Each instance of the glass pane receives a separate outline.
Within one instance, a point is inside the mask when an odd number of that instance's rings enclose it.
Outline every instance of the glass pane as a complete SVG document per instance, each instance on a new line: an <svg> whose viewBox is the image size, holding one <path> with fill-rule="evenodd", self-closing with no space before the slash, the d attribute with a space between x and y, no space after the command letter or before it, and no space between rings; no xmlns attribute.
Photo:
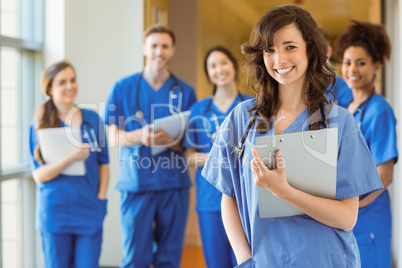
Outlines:
<svg viewBox="0 0 402 268"><path fill-rule="evenodd" d="M1 182L1 188L1 224L2 228L1 232L2 236L2 267L20 267L21 265L20 261L22 256L20 239L21 229L20 213L21 211L19 193L19 179L12 179Z"/></svg>
<svg viewBox="0 0 402 268"><path fill-rule="evenodd" d="M21 162L21 118L20 113L21 109L20 84L20 70L21 54L19 50L10 48L2 47L0 57L1 61L0 98L1 115L0 120L0 145L1 151L0 160L1 158L0 166L5 167L17 164Z"/></svg>
<svg viewBox="0 0 402 268"><path fill-rule="evenodd" d="M1 35L3 35L16 38L20 37L20 18L19 5L20 1L18 0L1 0L1 11L0 15L1 19Z"/></svg>

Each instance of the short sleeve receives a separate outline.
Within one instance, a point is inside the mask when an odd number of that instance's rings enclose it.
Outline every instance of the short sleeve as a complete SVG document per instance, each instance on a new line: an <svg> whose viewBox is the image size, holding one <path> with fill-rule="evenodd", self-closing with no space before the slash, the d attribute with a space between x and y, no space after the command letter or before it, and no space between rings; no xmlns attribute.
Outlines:
<svg viewBox="0 0 402 268"><path fill-rule="evenodd" d="M186 131L185 137L183 143L183 148L195 148L197 144L200 144L198 142L196 133L198 129L197 126L196 122L197 118L196 113L196 108L194 104L190 109L191 114L189 119L188 124Z"/></svg>
<svg viewBox="0 0 402 268"><path fill-rule="evenodd" d="M235 126L233 119L234 112L232 111L222 124L219 130L218 134L202 171L202 176L208 180L213 185L222 193L231 197L235 197L234 181L239 181L239 167L238 160L232 152L231 152L234 145L237 140Z"/></svg>
<svg viewBox="0 0 402 268"><path fill-rule="evenodd" d="M372 122L374 130L371 133L369 148L372 154L374 161L377 166L386 162L390 160L398 157L397 147L396 124L396 120L391 108L387 109L384 109Z"/></svg>
<svg viewBox="0 0 402 268"><path fill-rule="evenodd" d="M376 166L361 131L357 127L355 121L351 114L347 114L344 126L340 135L340 143L338 156L337 177L337 188L336 199L340 200L350 198L356 196L360 196L360 201L374 192L383 188L382 183L377 171Z"/></svg>
<svg viewBox="0 0 402 268"><path fill-rule="evenodd" d="M116 118L118 118L123 115L122 108L122 95L123 95L121 87L119 83L116 83L110 93L106 101L104 115L103 113L103 118L102 118L105 123L109 125L112 124L118 125L118 122L116 122Z"/></svg>
<svg viewBox="0 0 402 268"><path fill-rule="evenodd" d="M342 78L337 76L336 78L336 82L335 86L336 90L336 96L338 103L338 105L342 107L346 107L353 99L353 94L351 90L347 85L347 84Z"/></svg>
<svg viewBox="0 0 402 268"><path fill-rule="evenodd" d="M37 169L40 165L40 163L35 160L34 155L35 150L38 145L37 137L36 133L35 122L33 122L30 127L30 138L29 142L30 148L30 159L31 159L30 163L31 169L32 171Z"/></svg>

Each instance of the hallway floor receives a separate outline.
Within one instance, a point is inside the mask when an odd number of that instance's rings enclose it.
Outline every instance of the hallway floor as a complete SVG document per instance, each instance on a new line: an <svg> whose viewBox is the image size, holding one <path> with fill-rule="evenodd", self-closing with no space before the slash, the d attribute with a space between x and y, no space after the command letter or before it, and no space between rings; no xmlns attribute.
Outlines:
<svg viewBox="0 0 402 268"><path fill-rule="evenodd" d="M183 250L183 252L181 264L181 268L206 268L206 264L205 264L201 246L185 246Z"/></svg>

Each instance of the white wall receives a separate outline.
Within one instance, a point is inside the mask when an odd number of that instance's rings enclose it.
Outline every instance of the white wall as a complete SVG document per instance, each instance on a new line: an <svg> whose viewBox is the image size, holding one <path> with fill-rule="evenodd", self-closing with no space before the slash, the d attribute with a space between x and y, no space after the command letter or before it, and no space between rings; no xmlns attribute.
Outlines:
<svg viewBox="0 0 402 268"><path fill-rule="evenodd" d="M393 50L391 60L386 66L386 89L387 97L394 110L397 121L397 131L398 137L401 137L402 129L401 125L402 111L401 105L402 103L402 96L400 86L402 83L401 69L402 55L400 49L401 45L400 38L402 35L401 23L402 24L399 14L402 14L402 8L399 0L392 0L390 1L385 1L385 15L386 13L385 23L387 31L390 36ZM393 182L390 188L393 221L392 240L392 250L394 262L394 267L402 267L402 246L400 241L402 241L402 214L401 210L402 206L402 198L400 193L402 192L401 171L400 158L394 169L394 177ZM398 141L398 149L400 155L402 152L402 144L400 138Z"/></svg>
<svg viewBox="0 0 402 268"><path fill-rule="evenodd" d="M143 59L141 50L143 26L143 1L123 0L67 0L65 4L65 32L64 36L65 58L75 65L79 87L78 104L97 105L102 113L103 104L111 88L116 80L131 73L141 70L143 65ZM108 193L108 213L105 219L102 252L100 266L118 266L122 254L119 218L120 219L119 205L120 195L114 188L117 182L118 170L118 148L110 148L110 165L111 175Z"/></svg>
<svg viewBox="0 0 402 268"><path fill-rule="evenodd" d="M45 4L44 35L44 48L45 52L44 57L44 62L45 66L48 66L59 60L64 58L65 52L65 47L64 30L65 26L64 19L64 0L45 0Z"/></svg>

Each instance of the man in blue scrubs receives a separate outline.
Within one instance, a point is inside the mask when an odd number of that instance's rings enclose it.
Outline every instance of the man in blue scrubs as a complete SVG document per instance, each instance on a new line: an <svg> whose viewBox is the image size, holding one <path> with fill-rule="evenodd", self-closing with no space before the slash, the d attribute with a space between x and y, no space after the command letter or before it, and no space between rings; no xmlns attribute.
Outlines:
<svg viewBox="0 0 402 268"><path fill-rule="evenodd" d="M143 54L147 60L143 71L121 79L115 84L106 102L105 121L110 127L110 139L112 143L120 146L119 160L120 164L120 176L116 187L121 193L121 228L123 239L123 258L120 267L148 267L152 264L156 267L179 267L181 257L185 227L188 211L190 181L185 162L181 142L170 137L165 131L158 129L153 129L151 124L154 119L165 117L179 111L186 111L196 100L194 90L187 84L173 75L169 70L168 65L175 52L175 36L171 30L162 26L152 26L144 34ZM169 148L156 156L151 153L151 146L162 145Z"/></svg>

